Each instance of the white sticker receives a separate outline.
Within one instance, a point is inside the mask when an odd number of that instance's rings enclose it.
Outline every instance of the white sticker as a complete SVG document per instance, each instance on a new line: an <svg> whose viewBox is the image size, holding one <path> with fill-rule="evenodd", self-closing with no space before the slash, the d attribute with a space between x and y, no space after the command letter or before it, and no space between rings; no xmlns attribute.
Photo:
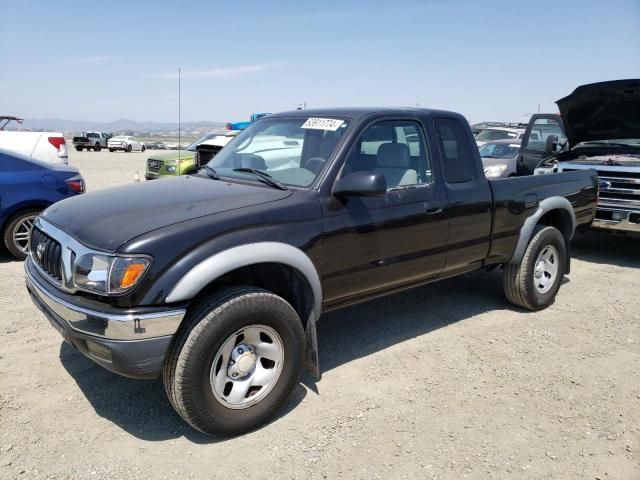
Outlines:
<svg viewBox="0 0 640 480"><path fill-rule="evenodd" d="M520 148L520 145L516 144L510 144L507 146L515 148Z"/></svg>
<svg viewBox="0 0 640 480"><path fill-rule="evenodd" d="M311 117L303 124L301 128L308 129L326 130L331 131L336 131L344 122L344 120L333 119L325 118L317 118Z"/></svg>

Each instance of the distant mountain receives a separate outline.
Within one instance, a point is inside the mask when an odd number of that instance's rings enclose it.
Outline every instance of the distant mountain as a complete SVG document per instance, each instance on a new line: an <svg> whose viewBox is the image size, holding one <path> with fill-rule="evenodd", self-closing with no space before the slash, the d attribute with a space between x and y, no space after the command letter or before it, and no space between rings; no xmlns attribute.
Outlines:
<svg viewBox="0 0 640 480"><path fill-rule="evenodd" d="M36 130L43 130L69 132L91 131L112 132L116 133L120 131L151 132L164 132L177 131L178 127L178 122L161 122L145 121L141 122L128 119L120 119L109 122L102 122L56 119L25 119L21 127ZM205 121L186 121L181 123L181 128L184 131L197 130L211 130L224 128L225 122Z"/></svg>

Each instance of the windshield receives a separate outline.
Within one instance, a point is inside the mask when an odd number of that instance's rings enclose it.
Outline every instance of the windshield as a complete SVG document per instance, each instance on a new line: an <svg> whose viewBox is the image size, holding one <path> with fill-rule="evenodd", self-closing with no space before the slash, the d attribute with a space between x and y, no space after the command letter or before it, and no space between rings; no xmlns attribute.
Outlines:
<svg viewBox="0 0 640 480"><path fill-rule="evenodd" d="M256 179L248 172L233 171L234 169L245 168L256 169L269 174L275 180L286 185L305 187L312 184L348 128L349 122L343 119L310 117L283 117L277 118L267 117L253 124L237 136L207 164L222 176L246 179Z"/></svg>
<svg viewBox="0 0 640 480"><path fill-rule="evenodd" d="M196 147L203 142L211 139L218 136L225 135L223 134L214 132L210 132L210 133L204 135L196 140L186 148L186 150L191 151L196 151Z"/></svg>
<svg viewBox="0 0 640 480"><path fill-rule="evenodd" d="M512 138L515 139L518 137L518 133L505 130L495 129L484 129L475 137L477 141L487 141Z"/></svg>
<svg viewBox="0 0 640 480"><path fill-rule="evenodd" d="M520 148L519 144L497 143L488 143L478 148L481 156L481 157L500 158L512 158L516 156Z"/></svg>

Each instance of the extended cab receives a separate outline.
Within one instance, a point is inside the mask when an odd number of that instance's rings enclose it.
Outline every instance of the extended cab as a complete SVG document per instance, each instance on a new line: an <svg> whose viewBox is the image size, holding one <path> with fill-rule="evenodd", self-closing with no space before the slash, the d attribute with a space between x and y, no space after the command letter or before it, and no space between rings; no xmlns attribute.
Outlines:
<svg viewBox="0 0 640 480"><path fill-rule="evenodd" d="M260 426L288 399L303 365L319 376L315 325L323 312L482 268L502 267L505 294L510 303L534 311L551 305L569 267L569 243L576 229L589 228L595 213L597 178L593 171L487 180L470 127L462 115L436 109L360 109L300 110L268 116L251 125L224 148L196 175L107 189L55 204L37 218L30 245L31 253L25 265L27 287L36 305L69 343L103 367L131 378L162 378L171 404L190 425L207 434L235 434Z"/></svg>
<svg viewBox="0 0 640 480"><path fill-rule="evenodd" d="M557 102L561 115L541 114L533 116L523 139L519 162L519 170L528 173L544 174L585 170L596 170L599 176L599 199L593 227L600 230L635 236L640 236L640 79L611 81L579 86L573 93Z"/></svg>

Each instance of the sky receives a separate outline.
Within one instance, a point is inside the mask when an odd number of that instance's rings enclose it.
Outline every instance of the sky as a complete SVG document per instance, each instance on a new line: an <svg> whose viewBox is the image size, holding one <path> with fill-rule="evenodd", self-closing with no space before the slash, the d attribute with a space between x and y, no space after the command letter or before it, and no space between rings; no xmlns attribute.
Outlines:
<svg viewBox="0 0 640 480"><path fill-rule="evenodd" d="M181 121L236 121L248 119L251 113L290 110L305 101L308 107L354 106L417 106L461 111L471 122L490 120L518 121L525 114L557 111L554 102L582 84L622 78L640 78L640 0L577 1L571 0L494 1L436 0L335 0L149 1L0 0L0 113L28 118L59 118L71 120L108 121L124 118L142 121L174 122L178 116L178 67L182 72Z"/></svg>

